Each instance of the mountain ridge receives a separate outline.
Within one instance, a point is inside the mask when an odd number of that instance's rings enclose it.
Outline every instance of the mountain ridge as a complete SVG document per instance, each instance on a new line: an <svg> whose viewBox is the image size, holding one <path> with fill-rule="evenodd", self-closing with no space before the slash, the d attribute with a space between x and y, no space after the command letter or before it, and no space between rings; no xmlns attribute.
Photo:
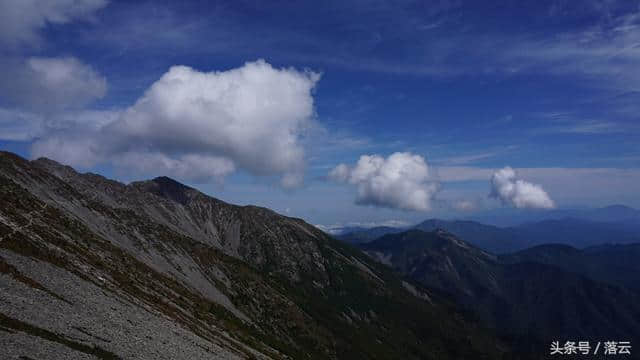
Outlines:
<svg viewBox="0 0 640 360"><path fill-rule="evenodd" d="M634 320L640 318L640 292L628 289L615 281L606 281L602 278L591 278L588 273L559 262L544 262L531 257L523 258L503 256L493 256L459 239L455 235L443 230L430 232L414 229L402 233L386 235L372 242L358 245L371 257L392 267L400 273L430 288L438 289L447 294L470 310L487 326L512 339L518 348L522 347L535 352L557 338L578 337L592 339L615 336L636 338L640 337L640 325ZM563 245L543 245L536 249L548 249L581 253L582 251Z"/></svg>
<svg viewBox="0 0 640 360"><path fill-rule="evenodd" d="M454 220L428 219L408 229L418 229L429 232L438 229L444 229L478 247L486 251L497 254L503 254L523 250L527 248L547 243L559 243L581 248L610 243L616 243L623 244L640 242L640 226L622 223L597 222L589 220L570 218L546 220L503 228L468 220ZM361 231L337 236L341 240L356 244L369 242L385 234L402 232L407 230L398 228L390 231L374 232Z"/></svg>
<svg viewBox="0 0 640 360"><path fill-rule="evenodd" d="M17 356L60 358L94 355L90 349L101 349L117 358L135 358L130 342L121 334L129 334L146 344L140 351L153 358L333 358L383 359L388 358L492 358L504 354L509 347L460 316L452 305L418 285L411 285L358 250L336 240L300 219L288 218L265 208L231 205L165 179L126 185L95 174L83 174L49 160L28 161L9 153L0 153L0 250L3 290L0 303L0 326L10 335L0 337L0 344Z"/></svg>

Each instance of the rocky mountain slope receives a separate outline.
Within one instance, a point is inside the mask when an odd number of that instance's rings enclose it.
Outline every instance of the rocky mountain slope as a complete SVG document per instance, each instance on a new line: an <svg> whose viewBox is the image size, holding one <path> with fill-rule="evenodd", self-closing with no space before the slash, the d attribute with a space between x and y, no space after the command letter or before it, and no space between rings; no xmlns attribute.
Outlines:
<svg viewBox="0 0 640 360"><path fill-rule="evenodd" d="M472 221L460 220L450 220L430 219L420 223L415 226L416 229L428 232L434 231L438 229L443 229L468 242L486 251L493 253L504 253L518 250L527 245L517 240L517 232L509 228L501 228Z"/></svg>
<svg viewBox="0 0 640 360"><path fill-rule="evenodd" d="M360 245L372 258L391 266L399 272L425 285L448 294L458 302L463 304L485 324L507 337L520 349L535 352L554 341L577 338L597 341L604 338L622 338L640 341L640 296L638 292L609 283L602 282L566 268L542 262L531 261L533 257L511 257L507 260L485 252L461 240L452 234L443 230L428 232L412 230L403 233L386 235L370 243Z"/></svg>
<svg viewBox="0 0 640 360"><path fill-rule="evenodd" d="M270 210L251 206L234 206L208 196L165 177L127 185L93 174L82 174L45 158L30 162L10 153L0 152L0 347L8 358L65 359L192 359L196 358L315 359L473 359L509 357L507 347L467 320L445 301L421 286L406 282L359 251L332 238L299 219L282 216Z"/></svg>

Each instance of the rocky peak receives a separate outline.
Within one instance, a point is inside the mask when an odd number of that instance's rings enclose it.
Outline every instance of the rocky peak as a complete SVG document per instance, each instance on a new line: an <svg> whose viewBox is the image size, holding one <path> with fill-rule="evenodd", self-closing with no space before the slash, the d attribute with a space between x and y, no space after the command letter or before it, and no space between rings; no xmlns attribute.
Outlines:
<svg viewBox="0 0 640 360"><path fill-rule="evenodd" d="M61 164L51 159L43 157L37 159L30 162L38 167L43 169L61 179L66 180L73 177L77 176L78 174L72 167Z"/></svg>
<svg viewBox="0 0 640 360"><path fill-rule="evenodd" d="M130 185L139 190L155 194L156 195L179 203L183 205L187 204L200 192L175 180L165 176L162 176L146 181L135 182Z"/></svg>

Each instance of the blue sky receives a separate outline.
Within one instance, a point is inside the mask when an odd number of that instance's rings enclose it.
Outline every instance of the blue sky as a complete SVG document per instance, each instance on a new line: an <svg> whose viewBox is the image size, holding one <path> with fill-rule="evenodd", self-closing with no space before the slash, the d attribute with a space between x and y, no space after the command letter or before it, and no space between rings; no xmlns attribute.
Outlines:
<svg viewBox="0 0 640 360"><path fill-rule="evenodd" d="M44 155L85 170L128 181L167 174L229 202L261 205L320 224L411 222L430 217L459 217L501 206L520 208L541 207L536 186L558 207L597 206L619 203L640 208L640 5L638 1L486 1L352 1L302 2L220 1L141 2L94 0L0 1L0 17L0 147L30 157ZM282 109L243 116L222 105L199 112L193 123L179 121L193 110L183 103L153 106L168 91L170 101L185 91L197 92L212 85L216 90L227 81L241 89L240 94L272 96ZM194 138L220 127L220 116L257 125L248 133L207 134L220 140L197 143ZM362 175L365 164L356 165L363 155L379 155L381 167ZM270 80L257 93L241 79L267 74ZM503 184L491 180L497 170L510 166L516 173ZM171 75L192 83L178 89L158 81ZM348 167L342 177L328 175L340 163ZM409 157L390 157L397 152L422 158L412 163ZM174 65L186 65L188 70L169 72ZM194 124L204 127L191 132L181 129ZM291 90L279 85L290 80L296 84ZM101 144L95 156L88 156L95 143ZM286 147L273 139L285 136ZM131 143L146 143L143 151ZM214 70L223 76L205 76ZM143 132L137 124L147 121Z"/></svg>

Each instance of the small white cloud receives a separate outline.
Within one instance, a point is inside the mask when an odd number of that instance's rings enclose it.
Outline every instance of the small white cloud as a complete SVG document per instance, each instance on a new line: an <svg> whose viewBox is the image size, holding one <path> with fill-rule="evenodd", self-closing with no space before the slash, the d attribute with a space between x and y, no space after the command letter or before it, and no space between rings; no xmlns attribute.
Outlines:
<svg viewBox="0 0 640 360"><path fill-rule="evenodd" d="M455 210L462 211L471 211L476 210L477 206L478 205L474 202L469 200L460 200L453 202L452 206Z"/></svg>
<svg viewBox="0 0 640 360"><path fill-rule="evenodd" d="M386 158L376 155L362 155L353 169L342 163L329 172L329 177L336 181L349 183L357 187L356 205L369 205L406 210L425 211L431 209L431 201L438 189L438 184L430 181L428 165L423 157L406 152L397 152Z"/></svg>
<svg viewBox="0 0 640 360"><path fill-rule="evenodd" d="M102 162L109 162L118 167L149 173L160 173L190 180L205 181L207 177L218 180L240 168L256 175L280 176L283 187L293 187L302 183L305 163L304 150L299 139L312 122L314 114L313 89L320 76L310 71L302 72L290 68L276 69L261 59L233 70L218 72L201 72L187 66L174 66L149 88L135 104L124 111L113 121L89 133L82 133L84 139L79 139L71 132L59 136L61 140L53 142L62 143L68 148L78 148L78 154L73 156L68 152L46 144L52 139L44 139L34 145L34 151L40 156L47 156L72 165Z"/></svg>
<svg viewBox="0 0 640 360"><path fill-rule="evenodd" d="M57 112L72 108L79 108L90 103L95 100L103 97L107 90L107 80L90 66L73 57L46 58L42 57L32 57L25 60L19 59L7 60L1 63L0 76L3 80L0 84L0 95L11 102L15 106L37 112Z"/></svg>
<svg viewBox="0 0 640 360"><path fill-rule="evenodd" d="M348 180L350 175L350 171L349 167L345 164L340 164L337 166L329 172L329 177L335 181L344 182Z"/></svg>
<svg viewBox="0 0 640 360"><path fill-rule="evenodd" d="M529 182L516 178L516 173L511 167L506 167L494 173L491 179L492 190L489 196L501 200L503 204L509 204L519 208L541 208L546 209L556 207L553 201L540 185L533 184Z"/></svg>

